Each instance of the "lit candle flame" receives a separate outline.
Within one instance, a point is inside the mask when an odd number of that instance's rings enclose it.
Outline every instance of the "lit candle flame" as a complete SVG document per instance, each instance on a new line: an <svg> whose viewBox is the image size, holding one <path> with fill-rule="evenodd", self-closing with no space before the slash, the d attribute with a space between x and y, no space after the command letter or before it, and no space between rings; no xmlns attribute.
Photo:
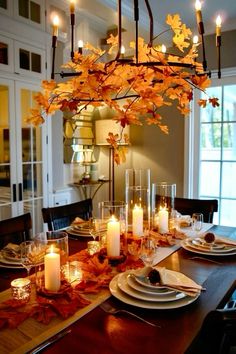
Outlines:
<svg viewBox="0 0 236 354"><path fill-rule="evenodd" d="M196 0L195 5L196 12L197 11L201 11L201 2L198 0Z"/></svg>
<svg viewBox="0 0 236 354"><path fill-rule="evenodd" d="M79 40L78 43L78 48L83 48L83 40Z"/></svg>
<svg viewBox="0 0 236 354"><path fill-rule="evenodd" d="M194 45L198 44L198 37L196 34L193 38L193 44L196 44Z"/></svg>
<svg viewBox="0 0 236 354"><path fill-rule="evenodd" d="M164 53L166 53L166 47L163 43L161 47L161 52Z"/></svg>
<svg viewBox="0 0 236 354"><path fill-rule="evenodd" d="M123 45L121 45L120 52L120 54L124 55L125 53L125 46Z"/></svg>
<svg viewBox="0 0 236 354"><path fill-rule="evenodd" d="M74 14L75 10L75 0L70 0L70 13L73 14Z"/></svg>

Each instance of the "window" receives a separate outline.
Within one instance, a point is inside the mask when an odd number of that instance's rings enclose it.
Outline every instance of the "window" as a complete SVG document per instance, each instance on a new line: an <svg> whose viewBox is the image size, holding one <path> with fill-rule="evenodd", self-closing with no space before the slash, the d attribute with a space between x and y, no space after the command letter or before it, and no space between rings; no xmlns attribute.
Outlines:
<svg viewBox="0 0 236 354"><path fill-rule="evenodd" d="M4 36L0 36L0 70L13 72L13 40Z"/></svg>
<svg viewBox="0 0 236 354"><path fill-rule="evenodd" d="M39 78L45 75L45 66L42 64L45 63L45 53L43 50L18 42L15 43L15 44L16 66L15 71L20 73L25 74L28 72L31 76L34 76Z"/></svg>
<svg viewBox="0 0 236 354"><path fill-rule="evenodd" d="M18 3L19 15L23 17L39 24L41 23L40 12L40 5L37 3L33 1L25 0L18 0Z"/></svg>
<svg viewBox="0 0 236 354"><path fill-rule="evenodd" d="M220 106L214 109L210 105L205 108L198 108L194 109L194 122L192 126L192 134L190 128L190 151L192 146L193 171L190 171L192 190L192 196L204 199L218 199L219 205L219 210L217 214L214 218L214 223L230 226L236 226L235 212L236 208L236 185L235 181L236 177L236 76L231 76L231 78L224 78L220 80L212 80L212 87L207 90L207 93L210 97L215 96L219 98ZM196 101L200 98L205 98L203 93L197 94Z"/></svg>
<svg viewBox="0 0 236 354"><path fill-rule="evenodd" d="M8 45L5 43L0 42L0 63L6 65L8 65Z"/></svg>

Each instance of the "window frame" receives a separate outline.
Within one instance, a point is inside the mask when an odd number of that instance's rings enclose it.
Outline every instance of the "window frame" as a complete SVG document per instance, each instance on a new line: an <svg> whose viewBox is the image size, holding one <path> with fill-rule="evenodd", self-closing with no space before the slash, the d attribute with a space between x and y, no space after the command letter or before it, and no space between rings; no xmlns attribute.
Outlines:
<svg viewBox="0 0 236 354"><path fill-rule="evenodd" d="M45 64L46 56L45 51L39 48L28 45L22 42L16 41L15 44L14 48L15 52L15 72L32 77L33 78L37 78L41 79L45 77L46 75L46 71ZM20 68L20 49L27 50L30 54L30 64L31 62L31 53L33 53L37 54L41 56L41 73L35 72L31 70L31 64L30 66L30 70L28 70Z"/></svg>
<svg viewBox="0 0 236 354"><path fill-rule="evenodd" d="M41 22L39 23L36 22L31 20L29 16L29 18L25 18L25 17L19 15L19 5L18 0L15 0L14 15L14 17L18 19L20 21L26 23L39 29L45 29L45 2L40 0L32 0L33 2L37 3L40 7L40 16Z"/></svg>
<svg viewBox="0 0 236 354"><path fill-rule="evenodd" d="M13 61L14 45L13 40L0 34L0 42L4 43L8 45L8 64L4 64L0 63L0 70L10 72L14 72L14 59Z"/></svg>
<svg viewBox="0 0 236 354"><path fill-rule="evenodd" d="M200 97L200 92L195 88L193 101L191 105L191 112L189 118L185 120L185 133L184 156L184 196L188 198L199 198L199 180L200 158L200 108L197 103ZM235 68L222 69L222 77L220 80L214 75L212 75L212 86L236 84L236 66Z"/></svg>

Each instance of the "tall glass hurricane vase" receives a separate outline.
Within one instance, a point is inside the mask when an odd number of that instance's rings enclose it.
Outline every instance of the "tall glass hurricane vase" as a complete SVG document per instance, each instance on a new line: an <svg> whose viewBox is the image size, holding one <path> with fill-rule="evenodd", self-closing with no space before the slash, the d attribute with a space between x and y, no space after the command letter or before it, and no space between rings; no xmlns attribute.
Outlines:
<svg viewBox="0 0 236 354"><path fill-rule="evenodd" d="M166 233L169 231L171 219L172 219L174 210L174 203L176 192L176 184L169 184L165 182L159 183L153 183L152 186L152 228L156 230L161 233Z"/></svg>
<svg viewBox="0 0 236 354"><path fill-rule="evenodd" d="M150 169L127 169L125 172L125 199L127 204L128 210L128 231L135 236L139 237L144 236L145 230L149 230L150 226Z"/></svg>
<svg viewBox="0 0 236 354"><path fill-rule="evenodd" d="M64 269L67 265L68 259L68 236L66 232L60 231L48 231L38 234L35 238L35 242L40 250L41 258L38 263L36 274L36 287L37 291L42 292L56 292L60 291L61 281L63 278L63 273Z"/></svg>

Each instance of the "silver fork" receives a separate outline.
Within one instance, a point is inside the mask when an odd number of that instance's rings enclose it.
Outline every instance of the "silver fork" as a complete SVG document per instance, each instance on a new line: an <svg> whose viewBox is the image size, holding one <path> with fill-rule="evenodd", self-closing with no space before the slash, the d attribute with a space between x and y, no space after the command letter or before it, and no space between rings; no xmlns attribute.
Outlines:
<svg viewBox="0 0 236 354"><path fill-rule="evenodd" d="M222 265L222 263L214 260L198 256L195 256L188 259L193 260L202 260L210 262L215 264Z"/></svg>
<svg viewBox="0 0 236 354"><path fill-rule="evenodd" d="M161 326L148 321L132 312L122 309L117 309L110 304L111 303L105 302L100 305L100 308L106 312L107 313L115 315L121 313L123 313L128 314L144 322L145 323L154 327L158 327L161 328Z"/></svg>

